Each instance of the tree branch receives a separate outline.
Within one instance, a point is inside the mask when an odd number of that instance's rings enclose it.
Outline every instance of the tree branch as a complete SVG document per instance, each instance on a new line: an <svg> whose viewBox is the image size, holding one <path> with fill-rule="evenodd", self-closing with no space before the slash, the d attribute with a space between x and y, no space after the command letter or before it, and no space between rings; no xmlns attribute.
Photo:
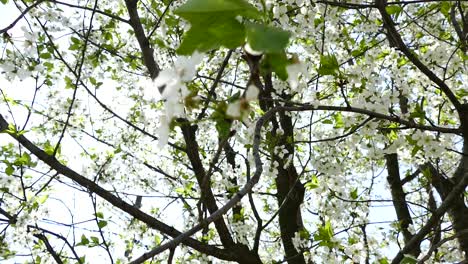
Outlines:
<svg viewBox="0 0 468 264"><path fill-rule="evenodd" d="M24 10L22 12L11 24L4 28L0 30L0 34L5 33L10 29L14 27L29 11L45 1L46 0L40 0L29 6Z"/></svg>
<svg viewBox="0 0 468 264"><path fill-rule="evenodd" d="M131 23L128 21L130 20L125 19L113 14L97 9L96 8L95 12L101 15L106 16L108 17L124 23L127 24ZM75 5L73 4L60 1L52 0L46 0L47 2L51 2L57 4L73 8L83 9L84 10L91 11L94 9L84 6Z"/></svg>
<svg viewBox="0 0 468 264"><path fill-rule="evenodd" d="M13 224L15 224L17 221L17 217L12 215L0 207L0 214L4 216L8 219L8 223Z"/></svg>
<svg viewBox="0 0 468 264"><path fill-rule="evenodd" d="M42 232L43 233L49 234L54 236L57 238L61 239L70 249L74 257L78 264L83 264L83 262L79 257L76 251L72 245L65 237L60 234L53 232L37 226L28 225L27 227L29 231L30 228L38 230Z"/></svg>
<svg viewBox="0 0 468 264"><path fill-rule="evenodd" d="M400 263L403 258L404 254L410 252L414 246L420 243L428 233L432 230L433 226L437 224L441 216L442 216L449 210L452 205L452 202L463 192L466 187L468 183L468 172L463 175L463 177L458 184L454 186L449 195L443 201L439 207L432 215L424 226L420 230L417 234L415 234L411 240L407 242L404 248L399 251L392 261L392 264L396 264Z"/></svg>
<svg viewBox="0 0 468 264"><path fill-rule="evenodd" d="M458 232L454 235L447 237L441 240L436 244L432 245L428 252L427 252L425 256L418 261L418 264L422 264L431 257L432 253L440 247L440 246L449 241L457 238L461 236L468 235L468 230L463 230L459 232Z"/></svg>
<svg viewBox="0 0 468 264"><path fill-rule="evenodd" d="M357 113L366 115L377 119L390 121L404 125L408 128L418 129L422 130L439 132L443 133L447 133L460 135L462 132L462 130L458 128L450 128L444 127L423 125L417 124L411 121L403 119L398 116L393 116L375 112L365 109L353 107L334 106L324 105L319 105L302 104L295 106L286 106L282 107L282 111L294 111L294 112L315 110L322 111L336 111Z"/></svg>
<svg viewBox="0 0 468 264"><path fill-rule="evenodd" d="M182 122L181 128L186 145L187 155L193 168L198 184L201 190L201 198L200 202L204 203L210 214L212 214L219 210L213 193L209 185L209 179L211 171L211 166L207 174L200 158L199 147L196 138L197 125L192 125L186 120L181 120ZM223 218L214 219L214 223L219 236L222 243L225 248L232 248L236 245ZM212 168L214 166L222 151L222 146L220 145L213 159ZM201 222L205 222L202 219ZM225 139L227 142L228 138Z"/></svg>
<svg viewBox="0 0 468 264"><path fill-rule="evenodd" d="M407 196L403 189L403 184L400 177L399 168L398 157L396 153L385 155L386 162L387 166L388 175L387 180L390 186L392 198L394 206L398 221L402 231L405 243L411 240L413 236L409 230L408 231L409 226L413 224L412 218L409 211L405 196ZM416 257L420 254L420 245L416 243L412 249L411 248L410 254Z"/></svg>
<svg viewBox="0 0 468 264"><path fill-rule="evenodd" d="M57 263L59 264L63 264L64 262L62 261L60 257L51 245L49 241L45 235L43 234L34 234L34 236L44 242L45 245L47 250L52 256L56 262Z"/></svg>
<svg viewBox="0 0 468 264"><path fill-rule="evenodd" d="M130 24L133 29L141 50L143 55L143 60L149 72L151 79L155 79L159 75L160 69L156 62L153 54L154 50L150 46L149 41L145 34L144 30L139 17L137 6L138 0L124 0L130 17Z"/></svg>

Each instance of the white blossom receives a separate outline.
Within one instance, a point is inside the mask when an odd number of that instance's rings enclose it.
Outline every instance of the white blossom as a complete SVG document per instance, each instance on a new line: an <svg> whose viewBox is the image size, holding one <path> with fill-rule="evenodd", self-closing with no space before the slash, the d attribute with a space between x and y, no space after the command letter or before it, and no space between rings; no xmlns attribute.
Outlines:
<svg viewBox="0 0 468 264"><path fill-rule="evenodd" d="M249 101L257 100L258 98L259 92L260 92L259 88L252 84L247 87L247 89L245 98L248 102Z"/></svg>
<svg viewBox="0 0 468 264"><path fill-rule="evenodd" d="M196 68L203 58L202 54L195 52L191 57L180 57L174 64L174 68L166 69L160 72L158 76L154 81L154 87L147 87L146 95L147 93L154 94L154 90L155 86L158 90L162 90L161 97L166 102L164 103L165 109L165 114L161 118L161 123L158 129L159 141L159 147L163 147L168 142L169 132L169 125L174 117L184 117L184 100L189 95L189 91L184 83L191 81L196 73Z"/></svg>
<svg viewBox="0 0 468 264"><path fill-rule="evenodd" d="M299 74L305 74L306 72L305 65L302 63L294 63L287 66L286 65L286 70L288 74L288 78L287 80L291 88L291 89L295 90L298 86L299 82Z"/></svg>
<svg viewBox="0 0 468 264"><path fill-rule="evenodd" d="M234 118L240 118L241 116L241 107L240 100L236 100L235 102L229 104L226 111L226 115L227 115Z"/></svg>

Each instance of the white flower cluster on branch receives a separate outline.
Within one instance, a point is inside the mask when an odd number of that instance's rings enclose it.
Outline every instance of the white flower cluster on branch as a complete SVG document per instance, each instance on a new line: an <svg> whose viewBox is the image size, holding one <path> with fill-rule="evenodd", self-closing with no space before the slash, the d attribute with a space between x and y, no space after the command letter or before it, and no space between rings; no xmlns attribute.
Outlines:
<svg viewBox="0 0 468 264"><path fill-rule="evenodd" d="M160 72L158 77L154 81L154 86L147 86L145 92L149 98L155 98L158 90L161 94L161 98L164 102L165 114L161 115L159 120L160 124L157 130L159 141L158 145L161 147L165 146L168 142L170 130L170 124L174 118L181 117L185 117L184 103L187 96L189 96L190 92L186 85L186 83L191 81L195 76L198 64L202 62L204 55L200 53L196 52L190 57L179 57L174 64L173 68L165 69Z"/></svg>

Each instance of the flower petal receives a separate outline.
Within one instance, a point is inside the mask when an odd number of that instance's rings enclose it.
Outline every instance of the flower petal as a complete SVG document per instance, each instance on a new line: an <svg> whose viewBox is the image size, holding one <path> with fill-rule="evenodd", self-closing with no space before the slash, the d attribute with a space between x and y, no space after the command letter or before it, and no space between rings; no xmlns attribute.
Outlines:
<svg viewBox="0 0 468 264"><path fill-rule="evenodd" d="M246 92L246 97L245 97L247 101L257 100L260 91L258 87L254 85L249 85Z"/></svg>

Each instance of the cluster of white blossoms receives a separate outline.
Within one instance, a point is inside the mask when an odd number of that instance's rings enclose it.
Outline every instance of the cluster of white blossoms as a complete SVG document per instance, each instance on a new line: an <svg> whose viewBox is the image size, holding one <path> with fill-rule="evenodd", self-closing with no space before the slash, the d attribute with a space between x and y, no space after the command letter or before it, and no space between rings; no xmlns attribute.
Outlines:
<svg viewBox="0 0 468 264"><path fill-rule="evenodd" d="M300 232L296 232L294 237L292 238L292 242L295 248L299 251L303 249L306 249L310 247L310 240L306 238L302 238L300 234Z"/></svg>
<svg viewBox="0 0 468 264"><path fill-rule="evenodd" d="M345 248L344 250L345 254L352 257L352 261L355 263L359 263L362 261L362 257L364 257L365 256L360 256L364 254L365 250L363 243L359 242L354 244L353 244L346 247Z"/></svg>
<svg viewBox="0 0 468 264"><path fill-rule="evenodd" d="M20 247L26 244L32 245L34 242L34 234L38 234L38 230L33 228L29 228L28 226L38 222L41 217L47 217L49 214L49 209L44 206L37 206L44 203L45 197L31 196L33 197L28 197L28 200L24 202L25 206L30 209L24 211L16 216L16 223L12 227L15 232L6 232L7 236L6 239L13 242L10 246L14 247L18 246Z"/></svg>
<svg viewBox="0 0 468 264"><path fill-rule="evenodd" d="M301 74L306 75L307 71L305 64L301 62L297 62L286 66L286 70L288 74L288 78L287 81L293 91L296 91L299 85L299 78Z"/></svg>
<svg viewBox="0 0 468 264"><path fill-rule="evenodd" d="M247 89L245 95L245 97L235 101L234 102L229 104L227 109L226 112L227 115L234 118L239 118L247 116L243 114L247 111L243 111L248 109L248 104L249 102L257 100L259 93L259 88L252 84L247 87Z"/></svg>
<svg viewBox="0 0 468 264"><path fill-rule="evenodd" d="M232 230L234 231L237 242L248 246L249 245L249 241L251 241L250 235L253 234L253 227L249 224L245 222L240 221L231 223Z"/></svg>
<svg viewBox="0 0 468 264"><path fill-rule="evenodd" d="M249 84L245 93L244 97L229 104L226 111L226 115L233 118L240 119L247 122L246 118L249 112L249 103L257 100L260 93L259 88L253 84ZM288 74L287 82L292 90L297 90L299 83L301 74L305 75L307 71L305 65L301 62L298 61L285 67ZM251 49L251 48L248 44L244 46L248 53L258 55L262 53L260 53ZM278 86L275 86L275 88L280 87L284 88L283 84Z"/></svg>
<svg viewBox="0 0 468 264"><path fill-rule="evenodd" d="M19 80L23 80L31 76L31 71L23 67L19 66L20 64L18 63L16 64L11 61L3 61L5 62L0 62L0 71L3 71L5 79L9 81L12 81L17 79ZM44 68L39 66L36 68L41 70Z"/></svg>
<svg viewBox="0 0 468 264"><path fill-rule="evenodd" d="M203 58L203 54L196 52L189 57L180 57L174 64L173 68L166 69L160 72L158 77L154 81L154 86L148 87L145 92L149 97L154 99L157 95L155 90L158 89L161 93L161 99L164 100L165 112L160 118L160 125L157 131L159 139L158 147L162 147L166 145L168 141L170 130L170 124L173 118L178 117L185 117L184 104L185 99L190 93L185 83L190 81L195 77L197 64L200 64Z"/></svg>

